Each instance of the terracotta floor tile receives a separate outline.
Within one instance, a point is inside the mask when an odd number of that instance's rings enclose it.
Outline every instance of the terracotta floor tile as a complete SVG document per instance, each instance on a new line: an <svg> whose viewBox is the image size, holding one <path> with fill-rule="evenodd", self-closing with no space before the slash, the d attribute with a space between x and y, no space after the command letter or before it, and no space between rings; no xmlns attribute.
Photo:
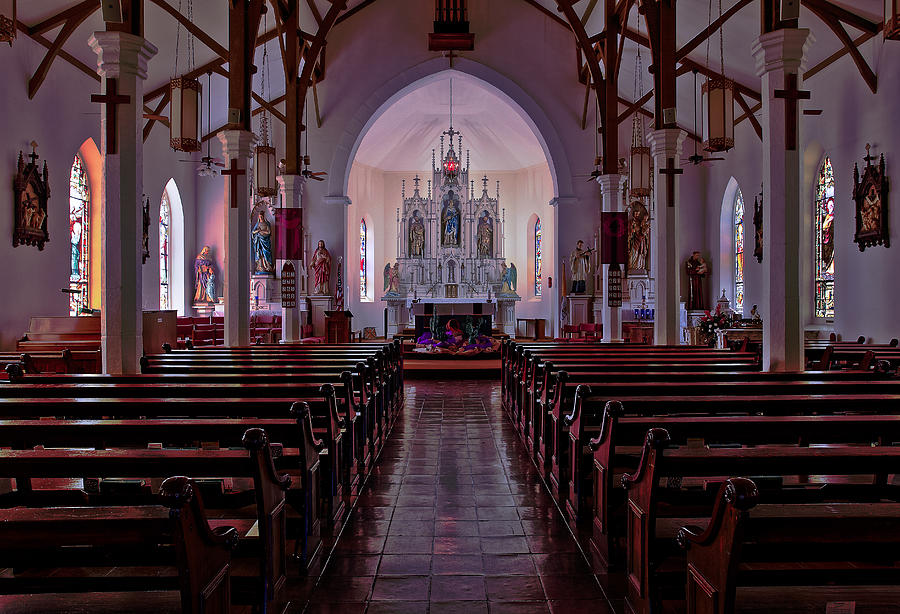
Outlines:
<svg viewBox="0 0 900 614"><path fill-rule="evenodd" d="M480 575L447 575L445 576L433 576L431 583L431 593L430 600L435 601L472 601L477 600L482 601L486 599L484 583L484 577Z"/></svg>
<svg viewBox="0 0 900 614"><path fill-rule="evenodd" d="M424 601L371 601L365 614L422 614L428 610L428 602Z"/></svg>
<svg viewBox="0 0 900 614"><path fill-rule="evenodd" d="M429 536L420 537L416 536L391 535L385 540L384 551L385 554L430 554L432 551L432 546L433 538Z"/></svg>
<svg viewBox="0 0 900 614"><path fill-rule="evenodd" d="M593 575L545 575L540 577L547 599L570 600L594 600L603 598L603 593Z"/></svg>
<svg viewBox="0 0 900 614"><path fill-rule="evenodd" d="M432 558L432 573L435 575L462 575L484 574L484 568L481 555L475 554L459 554L443 555L435 554Z"/></svg>
<svg viewBox="0 0 900 614"><path fill-rule="evenodd" d="M429 614L488 614L488 603L485 601L443 601L441 602L433 601L430 603Z"/></svg>
<svg viewBox="0 0 900 614"><path fill-rule="evenodd" d="M377 576L371 596L373 601L414 601L427 600L429 587L429 576L424 575L420 576Z"/></svg>
<svg viewBox="0 0 900 614"><path fill-rule="evenodd" d="M529 575L533 576L537 574L536 568L530 554L485 554L483 557L483 565L485 574L494 575Z"/></svg>
<svg viewBox="0 0 900 614"><path fill-rule="evenodd" d="M545 600L545 595L539 578L534 576L485 576L485 584L487 592L487 596L490 601L518 601Z"/></svg>
<svg viewBox="0 0 900 614"><path fill-rule="evenodd" d="M429 575L431 572L431 555L417 555L405 554L401 555L385 554L382 558L377 570L378 575Z"/></svg>

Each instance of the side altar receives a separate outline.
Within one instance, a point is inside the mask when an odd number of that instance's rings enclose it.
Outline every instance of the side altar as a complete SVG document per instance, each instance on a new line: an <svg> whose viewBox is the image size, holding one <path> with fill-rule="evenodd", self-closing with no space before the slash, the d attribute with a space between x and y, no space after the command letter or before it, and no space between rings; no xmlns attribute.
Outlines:
<svg viewBox="0 0 900 614"><path fill-rule="evenodd" d="M491 316L494 328L510 335L515 335L516 303L522 299L516 292L517 272L514 263L507 263L504 254L504 216L499 204L499 181L495 197L488 195L488 178L483 176L481 194L476 194L474 180L469 180L469 153L464 168L460 158L462 150L462 135L453 129L452 125L440 136L440 164L435 163L436 152L432 149L432 179L428 180L426 194L422 194L419 175L414 178L414 193L407 198L404 184L402 194L402 207L397 209L398 242L396 263L385 267L385 293L381 300L388 306L387 333L389 337L408 327L415 327L416 317L435 314ZM444 153L445 138L449 139L449 149Z"/></svg>

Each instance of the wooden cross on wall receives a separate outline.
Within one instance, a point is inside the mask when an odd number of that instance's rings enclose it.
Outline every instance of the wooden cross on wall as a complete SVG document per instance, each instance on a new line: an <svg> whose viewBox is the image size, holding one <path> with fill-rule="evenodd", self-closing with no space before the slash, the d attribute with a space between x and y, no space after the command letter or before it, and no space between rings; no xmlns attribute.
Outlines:
<svg viewBox="0 0 900 614"><path fill-rule="evenodd" d="M237 168L237 159L231 159L229 169L220 171L222 176L230 176L231 180L231 208L237 208L238 176L246 174L246 170Z"/></svg>
<svg viewBox="0 0 900 614"><path fill-rule="evenodd" d="M667 160L667 167L659 169L659 174L666 175L667 201L667 207L674 207L675 176L683 174L683 169L674 167L675 159L670 157Z"/></svg>
<svg viewBox="0 0 900 614"><path fill-rule="evenodd" d="M810 99L811 95L809 91L798 90L798 78L796 73L789 73L785 75L785 89L775 89L774 94L775 98L785 99L785 147L787 151L795 151L797 147L798 121L798 101L802 99L806 100Z"/></svg>
<svg viewBox="0 0 900 614"><path fill-rule="evenodd" d="M117 106L120 104L127 104L131 102L131 97L127 95L119 95L117 89L117 79L109 77L106 81L106 94L95 94L91 95L91 102L105 104L106 106L106 153L114 155L118 153L117 125Z"/></svg>

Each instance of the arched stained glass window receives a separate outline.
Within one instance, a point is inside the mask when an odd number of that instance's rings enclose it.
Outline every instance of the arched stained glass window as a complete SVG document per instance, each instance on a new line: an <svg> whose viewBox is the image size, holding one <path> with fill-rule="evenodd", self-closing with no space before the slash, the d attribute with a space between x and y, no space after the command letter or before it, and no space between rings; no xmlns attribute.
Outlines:
<svg viewBox="0 0 900 614"><path fill-rule="evenodd" d="M744 292L744 202L740 189L737 189L734 200L733 211L733 237L734 259L734 304L733 309L739 314L743 314Z"/></svg>
<svg viewBox="0 0 900 614"><path fill-rule="evenodd" d="M835 187L832 167L830 158L826 157L819 174L816 188L814 241L815 245L815 317L832 319L835 314L834 292L835 258L834 216L835 212Z"/></svg>
<svg viewBox="0 0 900 614"><path fill-rule="evenodd" d="M74 291L69 294L69 316L75 316L89 313L90 305L89 293L90 261L90 188L87 173L81 158L76 154L72 167L70 176L69 221L71 248L69 288Z"/></svg>
<svg viewBox="0 0 900 614"><path fill-rule="evenodd" d="M359 266L360 280L360 299L364 300L368 297L367 271L368 267L367 258L367 227L364 217L360 222L360 262Z"/></svg>
<svg viewBox="0 0 900 614"><path fill-rule="evenodd" d="M540 217L535 221L534 230L534 295L538 297L542 296L542 230Z"/></svg>
<svg viewBox="0 0 900 614"><path fill-rule="evenodd" d="M171 265L170 249L171 231L171 207L167 191L163 193L160 206L159 229L159 304L162 311L170 308L171 304L170 269Z"/></svg>

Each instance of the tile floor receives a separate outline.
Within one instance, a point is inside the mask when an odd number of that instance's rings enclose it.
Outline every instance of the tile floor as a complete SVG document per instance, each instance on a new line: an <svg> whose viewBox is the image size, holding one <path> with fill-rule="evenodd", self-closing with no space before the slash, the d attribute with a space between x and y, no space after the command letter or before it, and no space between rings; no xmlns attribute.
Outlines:
<svg viewBox="0 0 900 614"><path fill-rule="evenodd" d="M605 614L612 612L588 564L565 525L500 406L499 385L492 382L408 381L405 414L397 422L378 466L318 580L303 611L311 613L484 613L579 612Z"/></svg>

